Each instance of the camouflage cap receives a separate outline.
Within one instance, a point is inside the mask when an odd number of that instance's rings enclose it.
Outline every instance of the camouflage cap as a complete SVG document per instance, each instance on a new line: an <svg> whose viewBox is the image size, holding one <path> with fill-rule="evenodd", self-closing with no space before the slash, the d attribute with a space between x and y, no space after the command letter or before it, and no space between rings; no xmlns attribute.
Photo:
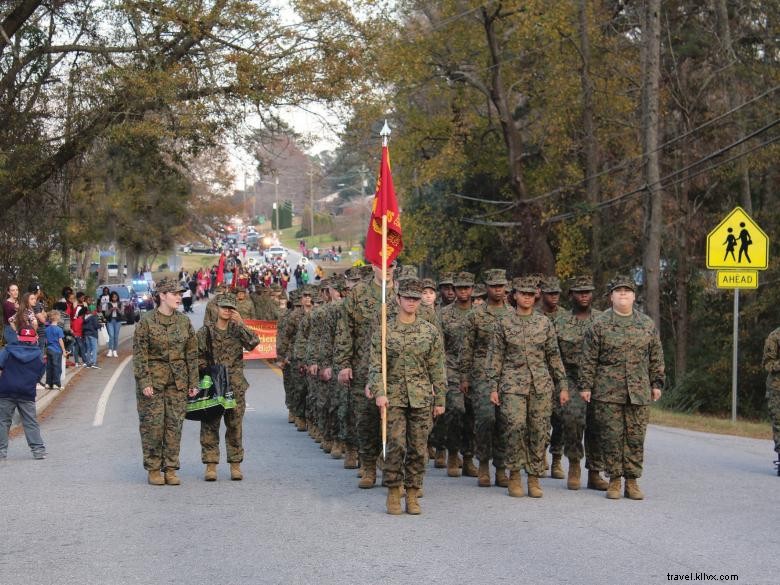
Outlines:
<svg viewBox="0 0 780 585"><path fill-rule="evenodd" d="M398 291L398 295L404 297L421 298L423 289L422 283L421 279L416 278L405 278L399 282Z"/></svg>
<svg viewBox="0 0 780 585"><path fill-rule="evenodd" d="M421 280L422 285L423 289L428 288L433 289L435 292L436 288L436 284L434 280L430 278L426 278Z"/></svg>
<svg viewBox="0 0 780 585"><path fill-rule="evenodd" d="M460 272L455 275L453 285L456 287L473 287L475 280L475 274L468 272Z"/></svg>
<svg viewBox="0 0 780 585"><path fill-rule="evenodd" d="M303 286L300 290L301 292L301 296L315 296L317 291L315 287L310 284L308 284Z"/></svg>
<svg viewBox="0 0 780 585"><path fill-rule="evenodd" d="M338 291L342 294L348 287L346 278L342 275L336 275L329 280L329 287Z"/></svg>
<svg viewBox="0 0 780 585"><path fill-rule="evenodd" d="M536 293L537 287L538 277L533 275L528 276L515 277L512 281L512 289L517 292L523 292Z"/></svg>
<svg viewBox="0 0 780 585"><path fill-rule="evenodd" d="M593 277L588 275L580 275L575 277L573 282L569 288L570 291L578 292L591 291L595 290L595 287L593 283Z"/></svg>
<svg viewBox="0 0 780 585"><path fill-rule="evenodd" d="M361 266L358 268L360 276L361 279L369 277L373 277L373 268L371 264L368 264Z"/></svg>
<svg viewBox="0 0 780 585"><path fill-rule="evenodd" d="M454 272L442 272L439 279L438 286L447 285L454 285Z"/></svg>
<svg viewBox="0 0 780 585"><path fill-rule="evenodd" d="M547 276L542 279L541 286L542 292L547 293L561 293L561 288L559 279L555 276Z"/></svg>
<svg viewBox="0 0 780 585"><path fill-rule="evenodd" d="M636 290L636 284L633 278L627 275L617 275L609 282L609 292L611 292L618 288L628 288L635 292Z"/></svg>
<svg viewBox="0 0 780 585"><path fill-rule="evenodd" d="M328 278L323 278L318 283L321 290L330 286L330 279Z"/></svg>
<svg viewBox="0 0 780 585"><path fill-rule="evenodd" d="M164 293L171 293L182 292L186 289L174 278L168 277L162 277L156 284L156 292L161 294Z"/></svg>
<svg viewBox="0 0 780 585"><path fill-rule="evenodd" d="M361 277L360 272L358 267L349 267L344 273L344 275L348 281L349 280L353 281L360 280Z"/></svg>
<svg viewBox="0 0 780 585"><path fill-rule="evenodd" d="M402 265L404 266L399 266L394 270L393 279L399 281L404 279L413 278L418 278L418 271L416 266L410 265Z"/></svg>
<svg viewBox="0 0 780 585"><path fill-rule="evenodd" d="M281 285L277 283L273 283L270 288L273 292L281 291L282 289Z"/></svg>
<svg viewBox="0 0 780 585"><path fill-rule="evenodd" d="M481 283L477 283L474 287L471 296L472 298L487 297L487 292L486 285Z"/></svg>
<svg viewBox="0 0 780 585"><path fill-rule="evenodd" d="M240 292L247 292L247 288L241 285L235 285L231 290L232 294L236 294Z"/></svg>
<svg viewBox="0 0 780 585"><path fill-rule="evenodd" d="M506 269L490 269L483 272L483 282L489 286L504 285L508 284L506 273Z"/></svg>
<svg viewBox="0 0 780 585"><path fill-rule="evenodd" d="M222 308L226 308L237 309L237 300L235 295L231 293L222 293L217 299L216 303L218 307Z"/></svg>

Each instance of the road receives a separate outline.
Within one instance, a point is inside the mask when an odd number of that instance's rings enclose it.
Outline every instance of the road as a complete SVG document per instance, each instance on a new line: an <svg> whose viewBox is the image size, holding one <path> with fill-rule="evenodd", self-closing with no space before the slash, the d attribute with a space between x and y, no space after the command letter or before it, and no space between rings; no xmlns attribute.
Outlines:
<svg viewBox="0 0 780 585"><path fill-rule="evenodd" d="M245 481L231 482L223 462L216 484L202 481L197 423L186 421L182 445L182 486L149 487L141 461L131 362L118 376L100 425L94 426L99 403L119 363L131 356L126 342L112 368L94 371L71 386L41 424L50 458L37 462L30 457L23 437L12 440L7 461L0 466L0 521L5 533L0 562L0 584L168 584L343 583L657 584L669 582L667 574L700 573L738 575L740 584L777 584L780 576L780 479L772 474L770 442L651 427L647 438L646 473L641 483L647 497L643 502L606 500L600 491L567 491L563 480L543 479L544 499L512 499L500 488L477 488L475 478L447 478L444 470L428 469L422 517L385 515L383 489L358 490L355 474L323 454L305 433L298 433L287 422L279 373L259 362L246 372L251 385L245 422ZM198 304L193 320L202 320L203 304Z"/></svg>

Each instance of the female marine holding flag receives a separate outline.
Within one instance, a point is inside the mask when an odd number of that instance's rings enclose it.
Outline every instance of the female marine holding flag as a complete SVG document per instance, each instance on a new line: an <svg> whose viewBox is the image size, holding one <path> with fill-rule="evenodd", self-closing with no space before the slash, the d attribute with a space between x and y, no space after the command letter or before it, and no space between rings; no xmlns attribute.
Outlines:
<svg viewBox="0 0 780 585"><path fill-rule="evenodd" d="M422 486L427 460L427 441L434 417L443 415L447 386L444 374L444 353L441 338L435 326L416 316L421 301L423 286L418 278L400 281L398 292L398 309L395 317L388 320L386 333L387 385L385 390L382 373L382 333L376 329L372 338L369 366L369 388L380 410L386 409L388 432L387 452L383 469L384 481L388 488L387 513L397 515L402 513L400 501L400 486L404 484L406 491L406 511L410 514L421 514L417 496Z"/></svg>

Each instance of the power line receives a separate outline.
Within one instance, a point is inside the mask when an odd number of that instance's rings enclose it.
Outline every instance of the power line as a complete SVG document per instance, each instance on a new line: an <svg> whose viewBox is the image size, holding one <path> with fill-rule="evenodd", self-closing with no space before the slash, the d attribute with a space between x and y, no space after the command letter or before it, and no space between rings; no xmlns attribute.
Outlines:
<svg viewBox="0 0 780 585"><path fill-rule="evenodd" d="M747 136L709 154L695 162L683 168L670 173L651 185L661 185L667 187L671 187L694 178L704 173L709 172L780 140L780 136L774 137L746 151L733 156L721 162L671 182L664 185L667 181L720 155L774 127L780 123L779 118ZM650 187L646 184L638 188L601 202L587 209L563 213L546 219L544 223L555 223L583 215L587 215L614 205L619 202L630 197L643 193ZM462 222L499 227L510 227L520 225L520 222L490 222L473 218L461 218Z"/></svg>
<svg viewBox="0 0 780 585"><path fill-rule="evenodd" d="M627 159L615 166L604 170L596 174L576 182L565 185L531 198L513 202L513 207L523 204L533 203L585 184L589 180L594 179L616 171L625 169L631 162L644 158L647 154L643 153ZM716 122L771 94L780 89L780 84L772 88L696 127L663 143L651 152L654 153L710 126ZM478 199L470 198L488 204L506 204L506 201L496 200ZM452 193L453 196L465 199L471 199L467 196Z"/></svg>

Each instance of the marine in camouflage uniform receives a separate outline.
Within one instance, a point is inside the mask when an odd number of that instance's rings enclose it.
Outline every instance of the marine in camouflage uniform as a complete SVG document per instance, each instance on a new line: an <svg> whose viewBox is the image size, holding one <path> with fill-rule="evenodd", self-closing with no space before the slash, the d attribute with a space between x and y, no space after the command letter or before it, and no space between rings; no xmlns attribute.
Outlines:
<svg viewBox="0 0 780 585"><path fill-rule="evenodd" d="M292 348L293 390L291 394L291 409L295 418L295 423L298 431L307 431L306 419L307 415L306 409L308 389L308 376L305 363L308 339L311 326L310 314L313 308L312 301L314 290L310 285L305 285L302 290L301 297L302 302L300 319L298 321Z"/></svg>
<svg viewBox="0 0 780 585"><path fill-rule="evenodd" d="M379 432L379 412L373 400L366 398L365 391L368 381L368 369L372 335L374 330L378 328L381 316L382 287L376 280L382 276L379 270L373 280L360 282L352 289L343 302L343 310L337 327L336 344L334 356L336 368L339 372L339 383L348 384L350 389L350 407L354 413L361 465L363 472L359 486L365 489L373 487L376 481L376 462L381 448ZM387 280L387 306L393 303L393 295L392 280ZM348 453L345 466L353 461L352 453Z"/></svg>
<svg viewBox="0 0 780 585"><path fill-rule="evenodd" d="M369 374L369 388L379 406L386 398L388 440L386 457L383 468L384 482L388 487L387 512L400 515L400 486L405 485L407 510L411 514L419 514L418 493L422 486L427 461L426 444L432 423L432 408L437 407L440 413L445 401L446 381L444 377L444 354L439 333L432 324L414 316L422 293L422 283L415 277L399 281L398 294L404 304L394 318L388 320L386 341L387 369L387 389L383 388L381 360L381 330L374 331L371 342Z"/></svg>
<svg viewBox="0 0 780 585"><path fill-rule="evenodd" d="M579 389L585 400L592 402L594 430L602 452L606 471L610 478L606 496L612 500L620 497L621 477L626 479L625 494L632 499L642 499L643 495L635 480L641 477L646 429L649 419L651 402L660 396L665 377L663 350L658 332L651 318L632 308L635 297L635 283L629 276L617 276L609 285L612 307L596 318L585 334L582 358L579 369Z"/></svg>
<svg viewBox="0 0 780 585"><path fill-rule="evenodd" d="M499 320L510 313L512 309L505 304L506 271L502 269L485 270L484 276L485 284L489 287L488 302L474 309L468 314L459 363L461 391L466 392L473 405L475 418L475 453L479 462L478 486L490 487L489 463L491 459L496 470L496 485L506 487L504 434L500 430L498 422L498 407L490 401L491 388L487 377L486 362L489 345L497 330Z"/></svg>
<svg viewBox="0 0 780 585"><path fill-rule="evenodd" d="M558 391L556 387L556 392L553 397L553 409L551 417L551 427L549 451L553 457L550 473L551 477L558 479L564 479L564 473L561 462L564 449L564 427L562 413L562 407L558 400ZM559 279L554 276L543 276L539 284L540 297L539 310L552 321L563 312L559 305L561 289Z"/></svg>
<svg viewBox="0 0 780 585"><path fill-rule="evenodd" d="M553 396L557 386L560 390L560 401L568 402L568 387L553 324L549 319L533 310L535 283L531 277L520 277L512 281L517 309L502 318L488 350L487 375L491 388L491 401L498 403L501 424L506 435L506 464L510 471L508 495L518 497L524 495L520 481L520 469L524 466L528 474L528 494L533 497L543 497L539 481L545 470L545 458Z"/></svg>
<svg viewBox="0 0 780 585"><path fill-rule="evenodd" d="M278 300L274 297L272 289L265 288L261 288L259 293L254 293L253 298L254 306L256 318L260 320L273 321L279 319L279 309Z"/></svg>
<svg viewBox="0 0 780 585"><path fill-rule="evenodd" d="M315 359L318 366L318 374L322 395L320 430L323 436L323 450L336 459L340 459L345 451L347 396L348 389L337 382L337 377L334 371L334 351L337 325L341 315L343 300L341 296L347 292L346 280L342 275L328 279L330 301L324 308Z"/></svg>
<svg viewBox="0 0 780 585"><path fill-rule="evenodd" d="M255 308L253 301L249 298L247 296L246 290L242 288L236 288L234 297L236 308L242 319L256 319Z"/></svg>
<svg viewBox="0 0 780 585"><path fill-rule="evenodd" d="M318 297L321 302L314 307L310 315L310 329L306 352L305 361L308 375L307 382L309 390L307 404L307 414L310 425L310 433L315 440L324 450L327 446L323 433L325 424L324 411L326 398L324 385L319 377L319 350L323 341L322 337L323 333L324 316L330 300L327 279L322 279L320 283L320 288ZM326 452L330 451L329 447Z"/></svg>
<svg viewBox="0 0 780 585"><path fill-rule="evenodd" d="M136 327L133 339L133 361L144 468L149 472L149 482L156 485L162 484L163 480L159 473L161 469L165 472L165 482L174 485L180 483L175 472L180 467L179 456L182 426L185 414L188 391L197 389L199 385L197 343L196 334L188 318L177 310L169 315L163 314L162 306L145 314ZM180 293L184 290L175 279L163 278L157 283L157 293L161 295ZM153 388L152 394L148 397L143 390Z"/></svg>
<svg viewBox="0 0 780 585"><path fill-rule="evenodd" d="M199 364L199 370L207 373L209 364L221 364L227 367L230 384L236 401L236 408L225 410L222 416L201 421L200 440L203 463L207 465L206 480L216 480L216 465L219 461L219 433L221 421L224 417L225 427L225 439L227 460L231 467L231 478L241 480L242 476L239 465L244 460L244 452L242 440L242 423L246 408L246 392L249 386L244 374L243 350L251 350L258 345L260 341L256 334L244 325L238 309L238 301L235 295L229 293L222 295L218 303L218 308L231 310L231 319L225 323L225 329L221 329L219 320L213 325L202 327L197 333Z"/></svg>
<svg viewBox="0 0 780 585"><path fill-rule="evenodd" d="M768 374L766 384L766 395L770 417L772 422L773 437L776 454L780 455L780 328L773 331L766 339L764 346L762 365ZM776 461L778 475L780 476L780 462Z"/></svg>
<svg viewBox="0 0 780 585"><path fill-rule="evenodd" d="M217 303L220 295L229 292L230 288L225 284L217 286L215 294L207 303L204 314L203 325L212 325L217 321L218 309Z"/></svg>
<svg viewBox="0 0 780 585"><path fill-rule="evenodd" d="M580 489L580 460L586 456L586 467L589 471L588 488L605 490L607 486L599 474L604 468L598 452L598 443L592 436L592 425L587 425L588 413L588 405L577 392L578 384L578 370L582 352L583 339L586 331L601 312L591 308L594 287L592 276L578 276L569 288L572 310L568 311L558 311L553 321L558 337L559 346L570 390L570 401L560 409L563 427L564 452L569 461L569 468L567 485L568 489Z"/></svg>
<svg viewBox="0 0 780 585"><path fill-rule="evenodd" d="M292 305L280 320L278 326L276 349L278 363L282 369L285 394L285 403L288 409L288 422L295 423L295 417L292 411L292 395L294 390L295 376L292 365L293 358L292 353L294 341L302 314L301 303L301 291L297 289L290 292L290 304Z"/></svg>
<svg viewBox="0 0 780 585"><path fill-rule="evenodd" d="M471 294L474 283L474 274L467 272L459 272L453 280L456 293L456 301L441 310L440 315L445 351L448 388L444 421L446 431L447 463L447 475L455 478L462 474L459 467L458 452L463 453L463 473L476 478L477 470L473 462L473 427L474 423L473 406L470 399L461 391L459 363L463 338L468 326L468 316L471 310ZM440 443L434 445L438 449L442 448Z"/></svg>

